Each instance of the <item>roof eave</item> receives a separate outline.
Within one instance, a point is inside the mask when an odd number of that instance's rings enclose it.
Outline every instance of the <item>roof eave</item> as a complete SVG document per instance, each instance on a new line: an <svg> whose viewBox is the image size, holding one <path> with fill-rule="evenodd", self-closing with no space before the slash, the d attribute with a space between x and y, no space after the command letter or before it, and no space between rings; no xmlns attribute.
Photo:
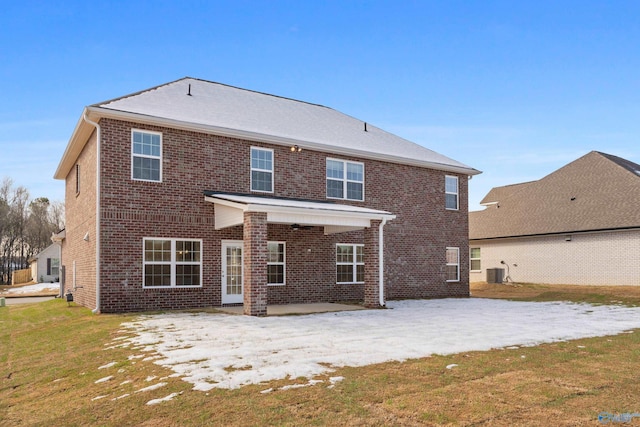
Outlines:
<svg viewBox="0 0 640 427"><path fill-rule="evenodd" d="M100 119L99 115L92 111L92 107L85 107L76 125L61 159L57 169L54 175L54 179L59 179L64 180L75 163L94 130L94 127L84 120L85 116L91 119Z"/></svg>
<svg viewBox="0 0 640 427"><path fill-rule="evenodd" d="M277 136L229 128L201 124L117 110L96 106L91 106L86 108L90 118L95 121L95 118L110 118L140 122L166 127L212 134L243 139L258 142L262 142L285 146L299 145L306 149L329 152L342 155L356 157L427 168L471 176L483 173L473 168L405 158L397 156L374 153L342 147L329 146L321 143Z"/></svg>
<svg viewBox="0 0 640 427"><path fill-rule="evenodd" d="M640 230L640 226L623 226L621 227L604 228L594 229L579 229L563 231L546 232L526 234L518 234L498 236L490 236L486 237L470 236L469 241L490 240L522 238L536 237L551 236L571 234L590 233L612 232L621 231Z"/></svg>

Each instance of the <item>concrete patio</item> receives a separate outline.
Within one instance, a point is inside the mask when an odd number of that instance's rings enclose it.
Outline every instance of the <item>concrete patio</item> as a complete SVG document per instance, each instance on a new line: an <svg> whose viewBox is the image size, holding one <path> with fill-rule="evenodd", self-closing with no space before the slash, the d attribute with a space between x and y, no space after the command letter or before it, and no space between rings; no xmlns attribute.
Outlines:
<svg viewBox="0 0 640 427"><path fill-rule="evenodd" d="M329 312L345 311L366 310L366 308L358 305L333 303L311 303L307 304L297 304L275 305L267 305L267 316L275 316L292 315L307 314ZM243 306L233 306L229 307L223 307L215 308L218 310L229 314L242 315L243 313Z"/></svg>

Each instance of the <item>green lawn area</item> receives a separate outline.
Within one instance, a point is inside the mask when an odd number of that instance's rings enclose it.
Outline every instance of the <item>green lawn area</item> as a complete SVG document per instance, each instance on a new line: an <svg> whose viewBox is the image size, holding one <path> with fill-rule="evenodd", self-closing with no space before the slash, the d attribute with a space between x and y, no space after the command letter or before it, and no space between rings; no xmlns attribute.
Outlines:
<svg viewBox="0 0 640 427"><path fill-rule="evenodd" d="M152 360L130 359L133 349L114 346L127 333L120 330L120 323L134 319L134 315L94 315L88 310L57 299L43 303L0 308L0 426L31 425L54 426L118 426L141 425L155 426L252 425L505 425L598 425L598 414L604 411L615 414L640 412L638 370L640 359L640 329L630 333L529 347L466 353L336 370L330 375L346 377L332 388L317 386L260 394L265 388L291 384L291 380L233 390L192 391L191 385L171 375L171 371L154 364ZM602 289L579 287L551 289L538 285L523 285L511 288L475 288L474 295L525 300L569 300L611 304L640 305L640 294L620 288ZM177 398L153 405L147 403L177 393ZM460 369L445 369L449 364L458 364ZM99 369L115 361L115 365Z"/></svg>

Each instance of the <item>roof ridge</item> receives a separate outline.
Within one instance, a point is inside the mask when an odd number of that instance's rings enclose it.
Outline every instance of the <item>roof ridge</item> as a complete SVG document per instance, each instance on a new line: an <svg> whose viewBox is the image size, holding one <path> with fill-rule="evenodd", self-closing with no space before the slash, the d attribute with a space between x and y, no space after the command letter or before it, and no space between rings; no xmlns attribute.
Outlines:
<svg viewBox="0 0 640 427"><path fill-rule="evenodd" d="M214 84L230 88L267 96L306 104L325 108L334 110L333 108L320 104L310 102L288 97L277 95L272 94L265 92L244 88L237 86L227 84L204 79L191 77L187 77L170 83L175 83L181 80L190 79L203 82L205 83Z"/></svg>
<svg viewBox="0 0 640 427"><path fill-rule="evenodd" d="M276 95L264 92L218 82L208 80L189 76L185 76L185 77L169 82L155 86L129 94L90 105L92 107L100 107L110 103L140 95L144 93L153 91L166 86L172 85L181 81L192 80L215 85L223 86L229 88L257 94L305 104L329 109L333 110L332 108L324 105L300 100L293 98Z"/></svg>
<svg viewBox="0 0 640 427"><path fill-rule="evenodd" d="M618 166L639 177L640 177L640 165L627 159L617 156L603 152L595 151L595 152Z"/></svg>

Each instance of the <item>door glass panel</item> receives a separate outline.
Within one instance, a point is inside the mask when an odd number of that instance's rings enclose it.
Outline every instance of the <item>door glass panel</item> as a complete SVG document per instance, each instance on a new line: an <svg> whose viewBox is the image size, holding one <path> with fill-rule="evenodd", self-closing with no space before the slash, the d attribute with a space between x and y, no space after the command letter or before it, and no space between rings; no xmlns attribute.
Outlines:
<svg viewBox="0 0 640 427"><path fill-rule="evenodd" d="M227 295L238 295L242 294L242 249L238 247L227 247L226 252L226 285Z"/></svg>

